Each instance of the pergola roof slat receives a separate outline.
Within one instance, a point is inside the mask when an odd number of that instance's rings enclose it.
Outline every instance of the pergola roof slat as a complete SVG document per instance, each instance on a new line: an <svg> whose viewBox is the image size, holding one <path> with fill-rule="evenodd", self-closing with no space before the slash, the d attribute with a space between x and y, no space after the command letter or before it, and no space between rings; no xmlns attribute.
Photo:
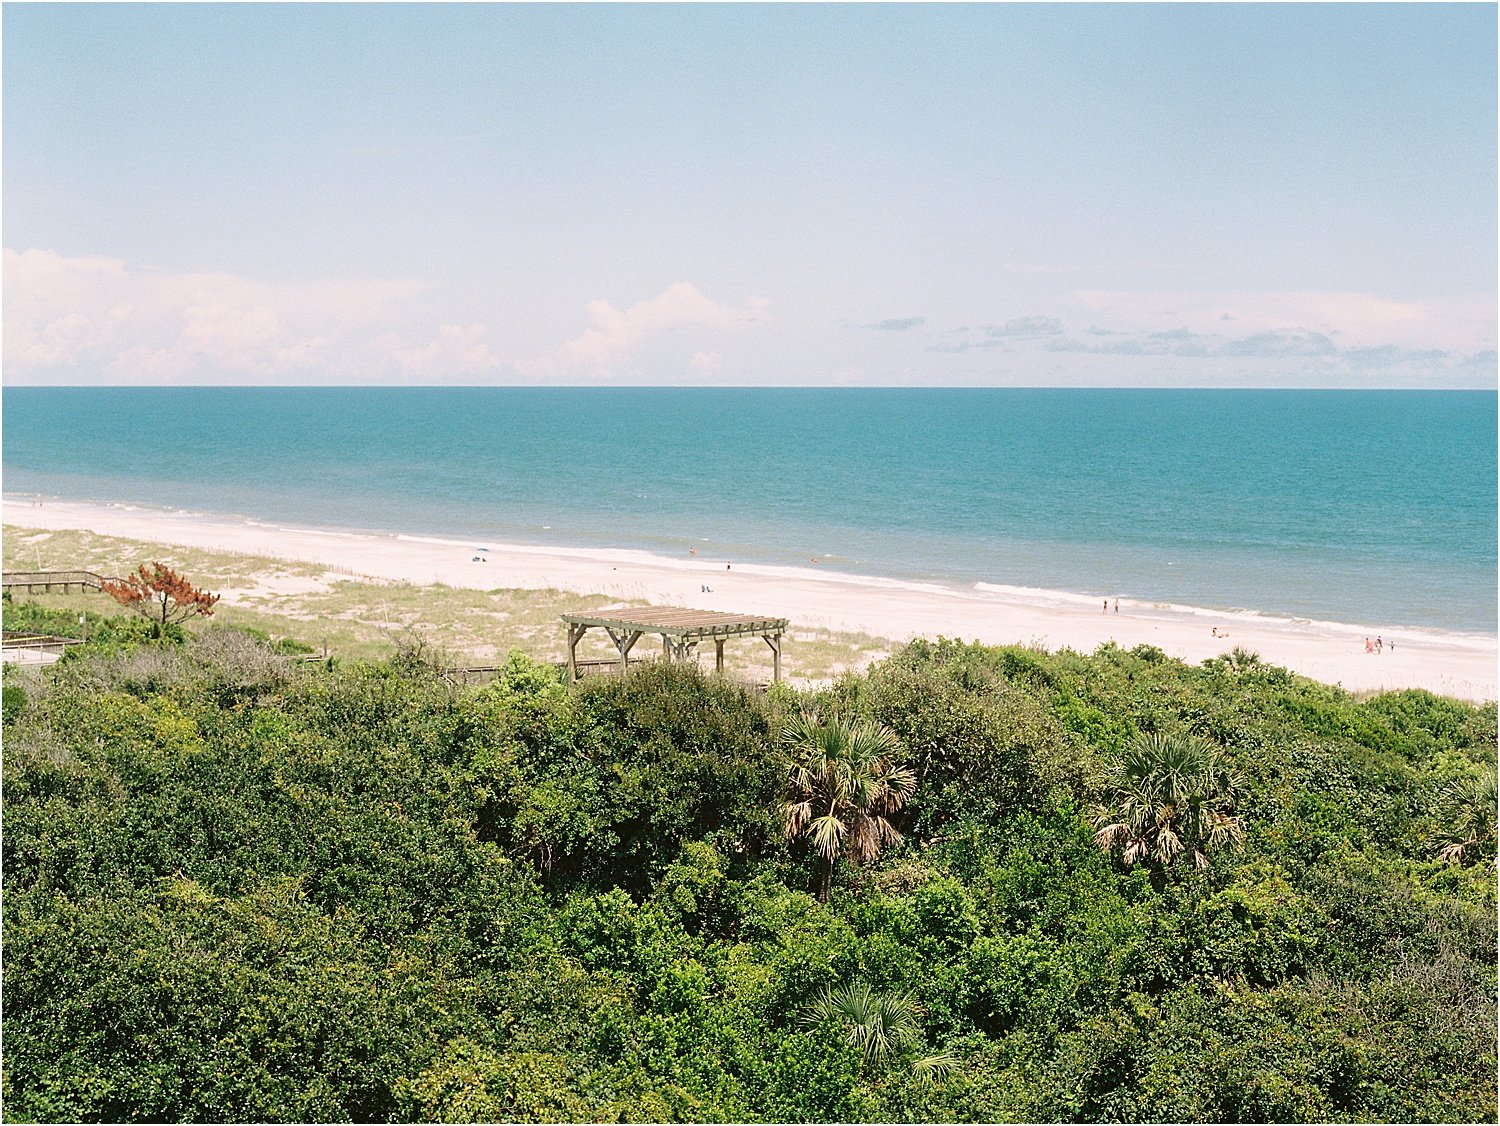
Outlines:
<svg viewBox="0 0 1500 1126"><path fill-rule="evenodd" d="M746 615L678 608L642 608L638 609L561 615L568 624L639 630L646 632L709 632L717 634L760 633L788 629L788 619L759 615Z"/></svg>

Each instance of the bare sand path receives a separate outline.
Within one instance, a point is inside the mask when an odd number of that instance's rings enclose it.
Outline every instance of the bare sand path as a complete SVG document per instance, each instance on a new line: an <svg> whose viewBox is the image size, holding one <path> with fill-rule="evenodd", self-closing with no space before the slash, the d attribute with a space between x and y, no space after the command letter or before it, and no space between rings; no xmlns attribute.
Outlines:
<svg viewBox="0 0 1500 1126"><path fill-rule="evenodd" d="M1307 621L1122 600L1106 614L1099 600L1058 592L914 583L801 568L770 567L702 557L669 558L636 551L551 548L297 528L134 507L5 498L3 523L31 529L78 530L204 550L242 553L317 564L336 572L387 580L475 589L554 589L662 604L785 616L802 626L865 633L899 642L918 636L946 636L997 644L1020 643L1088 651L1109 640L1128 648L1145 642L1192 663L1241 647L1301 674L1358 692L1413 687L1480 702L1497 698L1496 636ZM1379 634L1388 645L1381 654L1366 654L1365 639Z"/></svg>

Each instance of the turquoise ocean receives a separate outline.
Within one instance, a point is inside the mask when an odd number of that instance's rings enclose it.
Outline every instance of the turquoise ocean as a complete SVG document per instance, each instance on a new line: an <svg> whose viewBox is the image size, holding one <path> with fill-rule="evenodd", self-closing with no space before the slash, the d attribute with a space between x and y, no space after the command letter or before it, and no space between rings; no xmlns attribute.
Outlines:
<svg viewBox="0 0 1500 1126"><path fill-rule="evenodd" d="M3 390L3 487L7 495L154 506L292 525L405 533L464 542L624 548L795 566L967 586L983 583L1353 623L1493 633L1497 622L1497 395L1491 392L1034 389L276 388L10 388Z"/></svg>

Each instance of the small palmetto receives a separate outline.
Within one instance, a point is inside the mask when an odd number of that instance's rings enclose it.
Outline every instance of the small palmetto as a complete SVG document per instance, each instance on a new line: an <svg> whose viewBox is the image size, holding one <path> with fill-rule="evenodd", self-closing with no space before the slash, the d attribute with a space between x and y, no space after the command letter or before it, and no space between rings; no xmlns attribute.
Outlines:
<svg viewBox="0 0 1500 1126"><path fill-rule="evenodd" d="M868 1058L880 1060L911 1042L918 1034L919 1007L909 993L877 994L864 982L829 988L801 1015L802 1024L814 1026L830 1020L840 1026L848 1043L857 1048Z"/></svg>
<svg viewBox="0 0 1500 1126"><path fill-rule="evenodd" d="M920 1038L919 1016L923 1010L910 993L878 994L863 982L828 989L802 1013L800 1020L806 1027L832 1022L841 1028L847 1042L860 1050L866 1060L878 1063L898 1054ZM912 1072L924 1083L933 1083L947 1075L959 1061L947 1052L916 1059L911 1066Z"/></svg>
<svg viewBox="0 0 1500 1126"><path fill-rule="evenodd" d="M1438 847L1437 859L1450 862L1463 862L1487 855L1494 855L1497 837L1497 773L1492 770L1479 777L1463 777L1452 780L1444 787L1440 804L1444 823L1432 836L1430 843Z"/></svg>
<svg viewBox="0 0 1500 1126"><path fill-rule="evenodd" d="M867 720L848 721L835 717L826 722L802 712L787 725L782 741L791 758L788 779L788 797L782 808L787 837L807 836L821 859L818 889L819 899L827 899L833 864L843 855L856 864L872 861L884 846L903 839L889 818L901 808L916 786L914 773L894 760L901 746L891 730Z"/></svg>
<svg viewBox="0 0 1500 1126"><path fill-rule="evenodd" d="M1243 781L1213 746L1198 738L1160 734L1138 737L1112 770L1106 784L1105 799L1094 811L1095 841L1130 866L1144 859L1164 869L1182 860L1200 869L1208 867L1210 851L1243 840L1243 822L1231 812Z"/></svg>

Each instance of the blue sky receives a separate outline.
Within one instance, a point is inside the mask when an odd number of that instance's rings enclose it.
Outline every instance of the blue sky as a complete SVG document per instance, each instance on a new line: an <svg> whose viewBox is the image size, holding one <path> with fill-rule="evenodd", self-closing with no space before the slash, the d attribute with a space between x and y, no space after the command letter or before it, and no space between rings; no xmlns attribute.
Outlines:
<svg viewBox="0 0 1500 1126"><path fill-rule="evenodd" d="M76 5L6 4L3 13L5 376L7 383L511 383L1342 386L1496 386L1496 7L1489 5Z"/></svg>

